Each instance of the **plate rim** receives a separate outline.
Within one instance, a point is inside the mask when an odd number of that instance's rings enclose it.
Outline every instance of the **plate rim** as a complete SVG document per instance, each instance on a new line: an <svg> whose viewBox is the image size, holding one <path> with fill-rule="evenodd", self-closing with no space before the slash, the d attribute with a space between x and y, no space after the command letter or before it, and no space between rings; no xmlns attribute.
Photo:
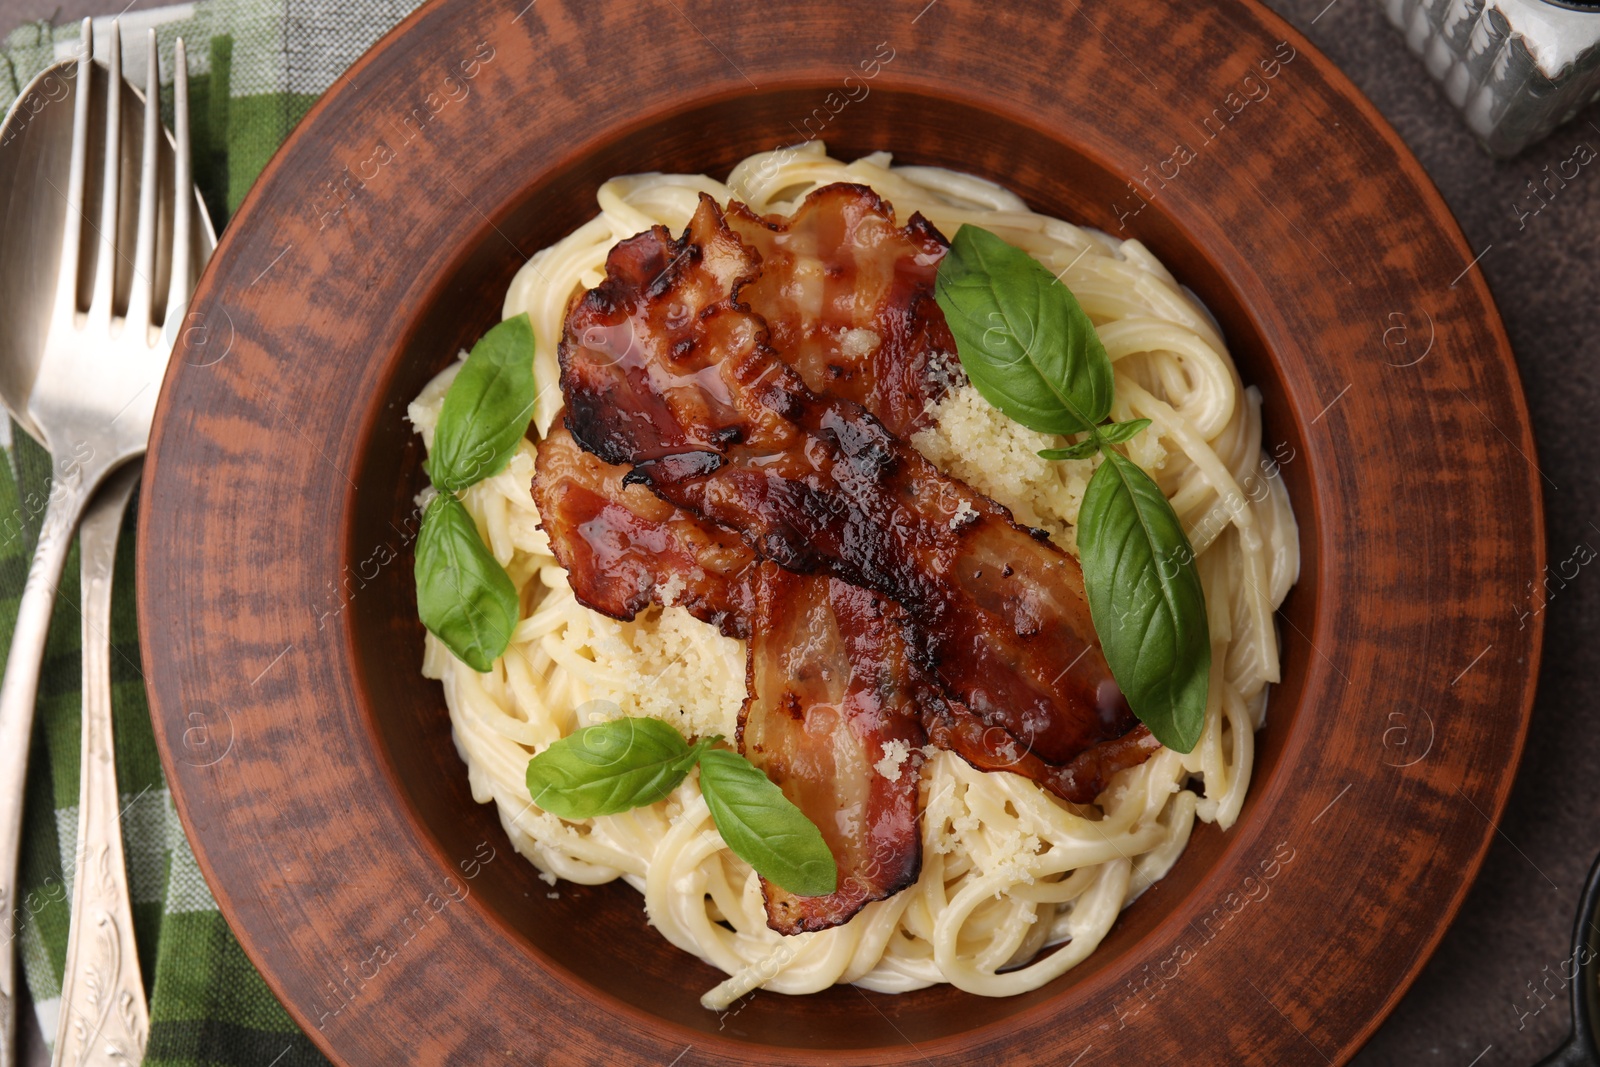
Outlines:
<svg viewBox="0 0 1600 1067"><path fill-rule="evenodd" d="M1444 921L1435 922L1380 1008L1337 1051L1345 1059L1361 1047L1404 996L1452 923L1482 868L1510 794L1526 746L1543 647L1544 620L1541 613L1532 620L1533 632L1518 703L1518 722L1505 766L1495 774L1491 805L1483 807L1485 823L1468 868L1443 910ZM393 28L349 70L348 75L321 96L272 157L235 214L190 306L191 311L220 300L217 263L221 263L264 209L259 205L299 143L310 138L324 115L375 64L447 4L420 7ZM1291 44L1392 149L1408 177L1421 187L1442 233L1468 260L1472 251L1436 185L1393 128L1344 73L1285 20L1257 0L1231 0ZM325 1054L341 1063L331 1039L325 1038L297 1000L290 997L274 961L263 967L266 954L253 931L240 929L241 910L224 880L219 880L204 846L204 813L190 808L190 796L177 786L179 760L170 730L157 729L156 738L178 812L197 859L224 915L278 999ZM1509 400L1516 413L1520 447L1532 465L1537 462L1530 415L1513 352L1492 296L1480 272L1469 271L1471 291L1487 310L1492 344L1504 357L1514 386ZM169 401L174 379L183 373L181 359L174 359L158 407L146 478L153 482L167 474L160 461L168 436L184 418ZM1533 570L1542 569L1547 559L1543 492L1537 477L1526 482L1531 491L1530 540L1534 548ZM149 619L162 594L147 581L150 559L165 548L140 539L138 565L140 614ZM147 688L152 714L157 722L183 721L151 681ZM155 493L146 491L141 498L140 527L148 530ZM140 642L146 673L152 677L167 664L153 664L150 640ZM660 1028L664 1021L611 999L646 1025ZM963 1037L939 1039L942 1046L959 1046ZM1041 1005L1022 1014L1046 1014L1054 1009ZM1245 826L1232 829L1234 838L1245 838ZM491 910L480 909L494 923L502 921ZM686 1039L700 1039L699 1032L683 1029ZM470 0L453 6L470 8ZM945 0L956 7L962 0Z"/></svg>

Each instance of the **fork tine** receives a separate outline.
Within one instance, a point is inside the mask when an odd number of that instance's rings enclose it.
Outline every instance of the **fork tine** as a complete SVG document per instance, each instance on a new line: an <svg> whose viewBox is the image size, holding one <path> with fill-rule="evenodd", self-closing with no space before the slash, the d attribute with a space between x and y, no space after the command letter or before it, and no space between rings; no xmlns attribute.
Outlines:
<svg viewBox="0 0 1600 1067"><path fill-rule="evenodd" d="M73 135L68 185L65 195L68 201L58 277L56 316L73 315L78 309L78 274L80 265L88 152L88 139L93 78L93 42L92 19L86 18L82 21L80 51L76 71Z"/></svg>
<svg viewBox="0 0 1600 1067"><path fill-rule="evenodd" d="M144 330L146 337L151 327L157 244L159 240L158 224L159 150L162 134L159 110L159 58L155 29L149 29L147 40L147 72L140 183L140 194L132 285L126 317L125 330Z"/></svg>
<svg viewBox="0 0 1600 1067"><path fill-rule="evenodd" d="M191 171L187 64L185 43L181 37L176 40L174 52L174 131L175 139L174 202L170 277L164 329L175 341L178 335L173 330L183 326L178 320L187 304L192 287L191 268L192 225L194 193Z"/></svg>
<svg viewBox="0 0 1600 1067"><path fill-rule="evenodd" d="M114 19L110 25L108 59L110 70L106 112L107 116L99 241L95 278L89 312L91 322L108 330L113 311L117 250L121 157L120 136L122 69L119 21Z"/></svg>

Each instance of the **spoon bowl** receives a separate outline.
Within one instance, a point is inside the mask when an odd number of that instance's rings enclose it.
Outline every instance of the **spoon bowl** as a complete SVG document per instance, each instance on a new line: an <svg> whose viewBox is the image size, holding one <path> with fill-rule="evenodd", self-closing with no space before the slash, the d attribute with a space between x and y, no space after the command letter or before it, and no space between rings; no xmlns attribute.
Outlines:
<svg viewBox="0 0 1600 1067"><path fill-rule="evenodd" d="M62 60L41 72L14 103L0 130L0 241L10 254L0 257L0 284L9 295L6 315L0 319L0 397L11 417L38 441L44 437L26 409L53 317L56 286L69 210L66 191L70 175L78 68L77 60ZM93 64L90 69L94 84L91 100L105 100L108 71ZM86 171L96 182L103 167L103 144L95 139ZM131 96L133 88L125 86L123 92Z"/></svg>

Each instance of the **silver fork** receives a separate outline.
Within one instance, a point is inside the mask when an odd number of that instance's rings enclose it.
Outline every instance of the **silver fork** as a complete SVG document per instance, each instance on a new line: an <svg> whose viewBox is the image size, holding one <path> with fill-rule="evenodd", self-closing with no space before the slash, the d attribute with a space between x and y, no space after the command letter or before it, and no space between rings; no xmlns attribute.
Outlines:
<svg viewBox="0 0 1600 1067"><path fill-rule="evenodd" d="M122 810L115 769L110 668L111 589L117 539L126 506L139 479L140 460L133 460L110 474L89 505L79 531L82 576L83 714L75 877L53 1065L124 1065L140 1063L149 1031L148 1011L132 922L131 900L120 826Z"/></svg>
<svg viewBox="0 0 1600 1067"><path fill-rule="evenodd" d="M87 215L94 76L92 26L85 19L77 68L70 171L64 196L68 201L53 315L25 413L52 456L55 479L18 614L0 697L0 791L0 944L0 1067L15 1064L14 927L23 784L42 651L56 586L73 530L89 499L110 474L145 452L159 386L199 267L215 241L190 177L186 58L181 40L175 53L175 146L170 187L162 183L159 79L154 34L150 38L137 223L125 311L118 314L118 266L130 264L119 232L122 223L123 103L119 28L112 23L98 227ZM98 503L89 543L84 544L84 745L74 899L55 1062L138 1063L149 1024L132 932L110 737L109 676L109 562L132 476L119 472L107 488L118 496ZM86 310L78 297L85 224L94 233L93 282ZM166 278L164 331L157 326L158 281Z"/></svg>

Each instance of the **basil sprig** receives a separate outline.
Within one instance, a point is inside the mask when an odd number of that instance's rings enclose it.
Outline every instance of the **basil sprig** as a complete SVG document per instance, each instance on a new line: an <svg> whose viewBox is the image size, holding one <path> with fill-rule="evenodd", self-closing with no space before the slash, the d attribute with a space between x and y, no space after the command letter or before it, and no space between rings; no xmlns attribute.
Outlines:
<svg viewBox="0 0 1600 1067"><path fill-rule="evenodd" d="M819 830L764 773L741 755L727 750L707 749L700 757L701 789L713 819L727 845L767 879L800 896L816 896L831 893L837 888L837 866Z"/></svg>
<svg viewBox="0 0 1600 1067"><path fill-rule="evenodd" d="M1085 432L1106 419L1112 406L1113 379L1109 357L1077 299L1033 258L988 231L968 225L960 229L937 273L936 298L957 341L958 354L969 378L986 400L1020 423L1045 433L1070 434ZM969 358L968 352L982 353L981 358Z"/></svg>
<svg viewBox="0 0 1600 1067"><path fill-rule="evenodd" d="M534 337L529 317L525 312L494 326L476 343L445 395L426 468L434 485L442 491L459 491L499 472L511 458L531 421L536 395L533 373Z"/></svg>
<svg viewBox="0 0 1600 1067"><path fill-rule="evenodd" d="M1068 447L1040 451L1046 459L1084 459L1098 452L1105 458L1090 480L1077 522L1080 557L1091 616L1107 662L1133 711L1163 745L1181 752L1192 751L1203 729L1211 663L1208 621L1192 547L1165 496L1145 472L1110 446L1127 440L1150 424L1144 419L1102 425L1111 412L1113 375L1110 360L1088 317L1069 290L1031 256L985 230L968 225L959 230L938 270L935 295L954 337L962 366L982 396L1011 418L1039 432L1088 435Z"/></svg>
<svg viewBox="0 0 1600 1067"><path fill-rule="evenodd" d="M1105 447L1104 461L1091 479L1078 514L1078 543L1091 615L1111 670L1139 718L1164 745L1182 752L1192 751L1202 732L1209 685L1211 650L1204 594L1193 561L1193 553L1179 521L1159 487L1134 462Z"/></svg>
<svg viewBox="0 0 1600 1067"><path fill-rule="evenodd" d="M534 804L564 819L583 819L618 813L657 802L671 793L715 738L689 746L675 728L654 718L619 718L587 727L559 740L529 761L525 779Z"/></svg>
<svg viewBox="0 0 1600 1067"><path fill-rule="evenodd" d="M504 652L517 621L519 602L514 584L481 540L472 516L452 493L439 493L427 504L416 543L416 578L419 616L427 628L441 638L458 658L480 673L489 672L495 659Z"/></svg>
<svg viewBox="0 0 1600 1067"><path fill-rule="evenodd" d="M819 830L761 770L736 753L711 747L721 737L703 738L691 747L673 727L648 717L619 718L585 727L556 742L530 760L526 774L530 797L539 807L562 818L580 819L617 813L660 800L670 794L698 762L700 769L700 789L716 825L728 847L768 880L797 895L819 897L837 889L837 866Z"/></svg>
<svg viewBox="0 0 1600 1067"><path fill-rule="evenodd" d="M455 494L504 468L527 430L533 412L535 389L533 374L534 339L528 315L522 314L494 326L474 347L445 395L426 470L439 492L425 509L414 552L419 618L460 659L479 672L487 672L506 647L516 623L519 604L514 584L483 542L475 523Z"/></svg>
<svg viewBox="0 0 1600 1067"><path fill-rule="evenodd" d="M1095 428L1095 432L1090 436L1067 447L1040 450L1038 454L1044 458L1052 460L1074 460L1087 458L1097 453L1103 444L1115 444L1127 441L1151 424L1151 419L1143 418L1119 423L1111 423Z"/></svg>

